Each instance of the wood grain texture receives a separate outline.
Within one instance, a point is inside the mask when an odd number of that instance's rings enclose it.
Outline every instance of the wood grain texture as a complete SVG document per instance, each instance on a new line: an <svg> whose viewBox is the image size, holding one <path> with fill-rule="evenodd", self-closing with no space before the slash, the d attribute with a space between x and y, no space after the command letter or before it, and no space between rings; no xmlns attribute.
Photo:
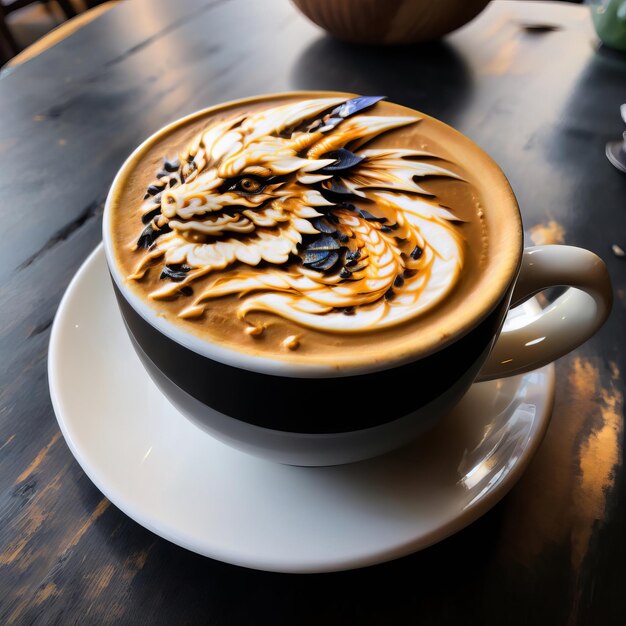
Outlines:
<svg viewBox="0 0 626 626"><path fill-rule="evenodd" d="M626 100L626 58L598 48L585 7L496 1L470 25L437 44L420 47L380 48L350 46L322 35L286 1L222 0L131 0L116 7L53 48L0 78L0 211L3 226L0 271L0 623L31 624L347 624L621 624L626 610L626 495L623 464L626 321L626 262L610 253L614 242L626 249L626 179L604 158L604 144L624 131L617 107ZM558 388L553 420L542 447L517 487L496 508L463 532L421 553L366 570L328 575L292 576L250 571L200 557L163 541L116 510L87 479L59 435L47 390L46 359L49 330L62 293L82 261L100 239L100 217L109 184L125 157L146 136L182 114L229 99L273 91L319 88L386 94L390 99L437 116L473 138L501 164L518 197L529 237L587 247L606 259L617 295L612 316L597 336L557 364Z"/></svg>
<svg viewBox="0 0 626 626"><path fill-rule="evenodd" d="M343 0L339 3L332 0L292 0L297 7L313 22L334 36L344 41L356 43L385 44L413 44L436 40L467 23L486 7L490 0L440 0L433 2L426 0Z"/></svg>

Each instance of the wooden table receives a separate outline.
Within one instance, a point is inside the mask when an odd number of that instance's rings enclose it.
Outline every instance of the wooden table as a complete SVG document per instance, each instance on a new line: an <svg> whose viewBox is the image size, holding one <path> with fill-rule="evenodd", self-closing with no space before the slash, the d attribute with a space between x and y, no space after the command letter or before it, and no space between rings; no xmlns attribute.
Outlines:
<svg viewBox="0 0 626 626"><path fill-rule="evenodd" d="M2 229L0 252L0 623L315 624L621 624L626 611L626 495L622 448L626 318L626 260L611 253L612 243L626 249L626 178L607 163L603 147L624 130L617 107L626 100L626 58L599 48L585 6L497 1L472 24L440 42L426 47L383 49L353 47L327 38L284 0L136 0L123 3L39 57L0 78L0 210ZM102 205L114 174L132 148L164 124L191 111L226 100L264 92L320 88L380 94L443 119L476 140L502 165L519 199L529 240L540 243L561 242L587 247L606 259L617 295L612 316L595 338L557 364L558 384L554 414L546 439L521 481L497 507L467 529L422 553L370 569L326 575L292 576L252 571L212 561L172 545L136 524L107 501L83 474L61 437L50 402L45 366L49 333L56 307L75 270L100 240Z"/></svg>

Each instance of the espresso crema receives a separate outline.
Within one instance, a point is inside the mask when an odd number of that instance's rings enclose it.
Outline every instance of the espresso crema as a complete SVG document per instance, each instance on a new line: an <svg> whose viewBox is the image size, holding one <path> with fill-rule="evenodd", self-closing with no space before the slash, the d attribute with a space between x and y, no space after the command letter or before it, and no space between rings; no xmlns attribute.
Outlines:
<svg viewBox="0 0 626 626"><path fill-rule="evenodd" d="M490 212L516 210L506 183L498 192L490 188L491 179L501 175L491 160L463 136L434 119L375 97L324 96L310 97L294 94L236 103L188 118L156 135L142 149L112 195L111 232L116 261L128 287L172 323L197 336L244 352L281 358L332 363L334 358L381 358L423 335L446 331L440 320L465 315L465 308L481 297L481 283L498 273L497 258L511 259L499 240L494 246ZM498 231L504 241L519 237L519 220L508 216L507 229ZM495 206L499 194L507 206Z"/></svg>

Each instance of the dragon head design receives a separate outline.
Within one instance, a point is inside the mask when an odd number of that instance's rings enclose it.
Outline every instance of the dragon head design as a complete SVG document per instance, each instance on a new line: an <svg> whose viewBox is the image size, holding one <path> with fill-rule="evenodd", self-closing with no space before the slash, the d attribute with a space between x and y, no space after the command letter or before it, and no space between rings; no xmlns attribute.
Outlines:
<svg viewBox="0 0 626 626"><path fill-rule="evenodd" d="M463 245L454 214L440 205L415 181L429 175L457 177L454 173L432 163L432 154L407 149L367 149L367 141L387 131L418 122L420 117L378 116L361 112L376 107L379 97L323 98L293 102L210 124L177 159L167 160L147 190L141 210L144 227L136 243L143 256L130 279L140 280L150 266L160 262L163 285L150 294L154 299L186 296L180 315L187 318L200 317L211 299L231 294L243 295L238 314L243 321L251 311L267 311L312 328L334 332L354 332L393 325L415 317L442 299L455 284L463 262ZM189 284L208 276L201 293L190 294ZM249 324L252 334L263 330Z"/></svg>

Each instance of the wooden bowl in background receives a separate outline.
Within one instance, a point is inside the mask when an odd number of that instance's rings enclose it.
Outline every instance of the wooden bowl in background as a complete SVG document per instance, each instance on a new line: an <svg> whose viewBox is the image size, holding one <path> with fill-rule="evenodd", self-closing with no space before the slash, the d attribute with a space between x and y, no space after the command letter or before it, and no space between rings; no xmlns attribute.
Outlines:
<svg viewBox="0 0 626 626"><path fill-rule="evenodd" d="M356 43L383 44L408 44L434 40L460 27L472 19L485 8L490 0L292 0L302 13L315 23L339 39Z"/></svg>

